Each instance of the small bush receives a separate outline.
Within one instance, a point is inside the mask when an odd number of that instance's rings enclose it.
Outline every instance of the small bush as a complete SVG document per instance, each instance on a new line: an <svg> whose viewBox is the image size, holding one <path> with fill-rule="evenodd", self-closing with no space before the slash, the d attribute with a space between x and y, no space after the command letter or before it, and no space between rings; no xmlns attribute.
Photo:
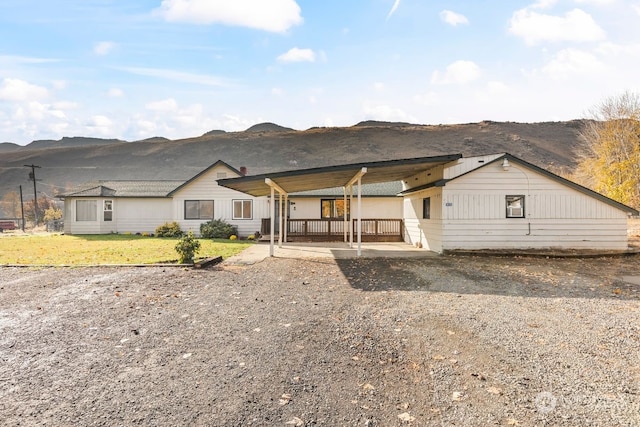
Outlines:
<svg viewBox="0 0 640 427"><path fill-rule="evenodd" d="M248 236L247 239L248 240L255 240L256 238L256 236L252 234Z"/></svg>
<svg viewBox="0 0 640 427"><path fill-rule="evenodd" d="M189 232L180 239L176 245L175 248L179 255L179 262L182 264L190 264L194 262L195 255L200 248L202 243L195 239L193 233Z"/></svg>
<svg viewBox="0 0 640 427"><path fill-rule="evenodd" d="M235 227L227 223L220 219L215 219L205 223L200 224L200 233L201 237L206 238L216 238L229 239L233 235L237 234Z"/></svg>
<svg viewBox="0 0 640 427"><path fill-rule="evenodd" d="M155 233L157 237L182 237L184 234L177 222L173 221L174 222L168 222L157 227Z"/></svg>
<svg viewBox="0 0 640 427"><path fill-rule="evenodd" d="M231 241L237 240L237 236L235 235L231 235L229 238L229 240L233 240Z"/></svg>

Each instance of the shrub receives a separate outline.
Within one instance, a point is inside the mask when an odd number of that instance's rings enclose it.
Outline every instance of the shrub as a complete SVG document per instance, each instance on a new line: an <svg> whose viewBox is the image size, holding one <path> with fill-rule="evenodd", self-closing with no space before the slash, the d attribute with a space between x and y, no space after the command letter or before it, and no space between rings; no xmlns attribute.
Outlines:
<svg viewBox="0 0 640 427"><path fill-rule="evenodd" d="M168 222L157 227L155 233L157 237L182 237L184 234L177 222L173 221L174 222Z"/></svg>
<svg viewBox="0 0 640 427"><path fill-rule="evenodd" d="M237 240L237 236L234 234L235 235L231 235L229 238L229 240Z"/></svg>
<svg viewBox="0 0 640 427"><path fill-rule="evenodd" d="M190 232L182 236L180 240L176 243L175 249L179 255L179 262L182 264L190 264L194 262L195 255L200 248L201 244L198 240L195 239L193 234L194 233Z"/></svg>
<svg viewBox="0 0 640 427"><path fill-rule="evenodd" d="M201 237L206 238L216 238L229 239L233 235L237 234L235 227L227 223L220 219L215 219L205 223L200 224L200 231Z"/></svg>
<svg viewBox="0 0 640 427"><path fill-rule="evenodd" d="M248 236L247 239L250 240L255 240L256 238L256 236L252 234Z"/></svg>

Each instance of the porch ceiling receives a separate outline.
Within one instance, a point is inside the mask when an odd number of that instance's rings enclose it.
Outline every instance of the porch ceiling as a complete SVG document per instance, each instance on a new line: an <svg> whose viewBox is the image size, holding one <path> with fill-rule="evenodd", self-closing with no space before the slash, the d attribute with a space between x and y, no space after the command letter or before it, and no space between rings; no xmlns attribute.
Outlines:
<svg viewBox="0 0 640 427"><path fill-rule="evenodd" d="M268 177L288 193L345 186L363 167L367 168L367 172L362 178L362 184L387 182L392 181L400 181L420 172L461 158L461 154L448 155L416 158L342 165L271 173L218 180L219 185L249 194L253 196L265 196L270 194L270 187L264 182Z"/></svg>

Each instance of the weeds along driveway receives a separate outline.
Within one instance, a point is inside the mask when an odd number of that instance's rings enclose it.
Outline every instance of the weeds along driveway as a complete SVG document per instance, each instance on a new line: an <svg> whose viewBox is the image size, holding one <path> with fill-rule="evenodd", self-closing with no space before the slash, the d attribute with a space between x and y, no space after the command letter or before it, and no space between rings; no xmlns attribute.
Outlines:
<svg viewBox="0 0 640 427"><path fill-rule="evenodd" d="M0 419L7 425L217 425L226 426L249 425L577 425L640 426L640 341L640 285L633 283L640 274L637 258L570 260L508 258L438 257L423 259L269 259L251 266L223 266L207 270L147 268L33 269L0 268Z"/></svg>

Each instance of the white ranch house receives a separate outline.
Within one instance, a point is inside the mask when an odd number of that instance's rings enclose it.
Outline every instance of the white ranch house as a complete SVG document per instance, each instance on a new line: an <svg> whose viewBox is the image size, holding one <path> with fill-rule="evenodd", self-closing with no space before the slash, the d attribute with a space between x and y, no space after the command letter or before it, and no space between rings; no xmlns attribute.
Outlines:
<svg viewBox="0 0 640 427"><path fill-rule="evenodd" d="M280 240L398 240L439 253L458 250L491 249L594 249L627 250L627 219L629 215L639 215L637 211L507 153L466 158L454 155L375 162L246 176L220 160L188 181L106 181L87 185L78 190L61 196L65 202L65 232L69 234L132 233L153 233L158 225L171 221L177 221L183 230L198 234L200 224L214 218L221 218L237 227L239 235L245 237L258 231L264 234L277 234Z"/></svg>
<svg viewBox="0 0 640 427"><path fill-rule="evenodd" d="M241 172L222 161L218 161L187 181L162 180L158 181L117 180L88 183L73 191L59 196L64 202L64 233L69 234L108 234L113 233L152 234L158 226L175 220L184 232L191 231L198 236L201 224L212 219L222 219L236 227L240 236L245 237L257 232L264 233L264 219L268 219L270 202L267 197L255 197L218 185L217 180L242 176ZM342 200L337 200L334 189L313 195L302 193L290 202L289 213L292 219L330 219L341 215ZM363 216L372 218L373 213L379 214L380 218L400 220L402 216L402 202L396 195L402 189L400 182L381 185L368 185L369 192L363 210Z"/></svg>

